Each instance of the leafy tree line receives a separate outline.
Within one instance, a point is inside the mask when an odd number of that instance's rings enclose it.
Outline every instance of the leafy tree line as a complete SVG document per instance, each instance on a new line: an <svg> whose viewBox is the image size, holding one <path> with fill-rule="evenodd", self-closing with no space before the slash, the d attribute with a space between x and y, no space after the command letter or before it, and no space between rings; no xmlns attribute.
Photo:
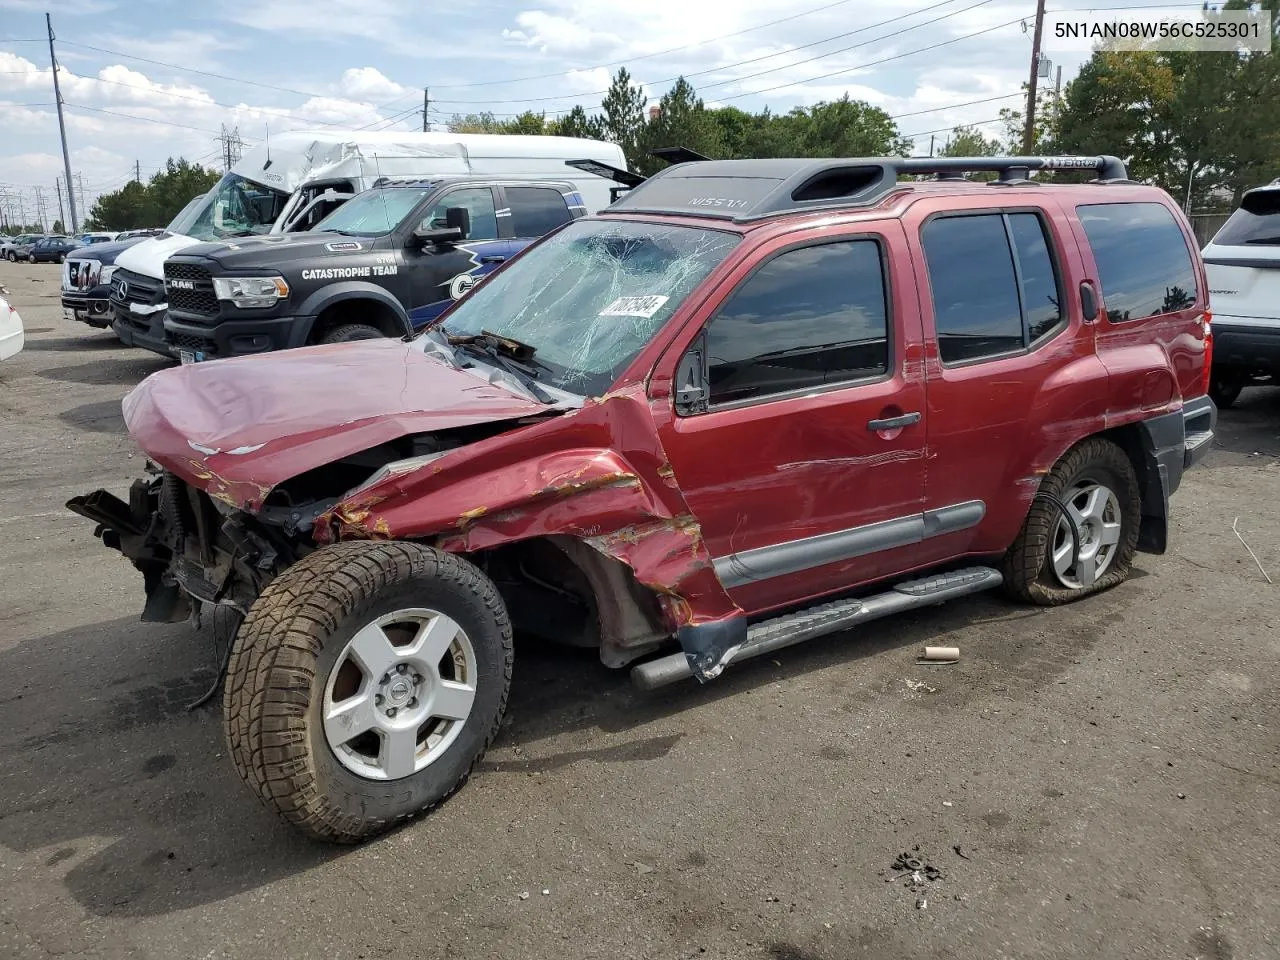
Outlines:
<svg viewBox="0 0 1280 960"><path fill-rule="evenodd" d="M1193 206L1234 206L1245 189L1280 176L1280 0L1262 0L1261 8L1271 11L1276 39L1267 53L1123 51L1097 50L1059 97L1045 85L1038 89L1033 152L1039 154L1116 154L1125 160L1131 178L1156 184L1184 203L1190 191ZM455 115L448 125L453 132L547 134L617 141L634 171L649 175L664 165L648 153L660 146L682 146L715 158L799 156L816 157L908 155L911 147L892 118L877 106L847 97L777 114L768 109L752 114L734 107L709 108L683 77L658 101L658 115L650 120L647 97L624 68L618 70L597 114L578 106L556 119L531 111L503 120L490 113ZM972 127L956 127L938 152L948 156L987 156L1023 153L1024 111L1020 108L1002 110L1003 136L988 138ZM1222 9L1246 9L1247 0L1229 0ZM1086 174L1057 174L1066 180Z"/></svg>
<svg viewBox="0 0 1280 960"><path fill-rule="evenodd" d="M84 225L86 230L110 230L115 231L166 226L194 196L211 190L222 174L191 163L184 158L169 158L165 166L144 183L134 180L119 190L99 196Z"/></svg>

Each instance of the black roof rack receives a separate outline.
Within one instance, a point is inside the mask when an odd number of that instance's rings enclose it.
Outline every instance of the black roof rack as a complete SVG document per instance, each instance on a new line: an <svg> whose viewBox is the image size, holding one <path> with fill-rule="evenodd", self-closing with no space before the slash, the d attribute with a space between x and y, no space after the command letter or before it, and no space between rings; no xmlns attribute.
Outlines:
<svg viewBox="0 0 1280 960"><path fill-rule="evenodd" d="M935 174L941 179L954 180L964 173L986 171L999 173L998 186L1029 182L1032 171L1095 171L1100 183L1129 182L1124 163L1119 158L1107 155L1092 157L990 157L708 160L681 162L662 170L637 185L608 209L619 212L682 213L745 222L786 213L873 205L899 186L901 176Z"/></svg>

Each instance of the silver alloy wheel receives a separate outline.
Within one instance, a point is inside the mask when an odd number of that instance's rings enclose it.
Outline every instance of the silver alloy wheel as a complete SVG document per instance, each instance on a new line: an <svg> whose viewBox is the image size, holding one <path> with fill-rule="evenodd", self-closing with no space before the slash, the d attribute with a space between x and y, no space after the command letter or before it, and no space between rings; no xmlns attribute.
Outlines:
<svg viewBox="0 0 1280 960"><path fill-rule="evenodd" d="M1092 585L1105 574L1118 552L1122 529L1122 513L1117 495L1105 485L1091 480L1082 480L1062 497L1079 530L1079 548L1074 550L1070 528L1065 518L1060 515L1052 543L1052 567L1056 578L1063 586L1073 589L1082 589Z"/></svg>
<svg viewBox="0 0 1280 960"><path fill-rule="evenodd" d="M343 767L363 778L374 780L398 780L421 771L448 750L459 735L474 703L478 670L474 646L460 625L442 612L424 608L410 608L383 615L357 632L331 669L324 694L323 721L326 740Z"/></svg>

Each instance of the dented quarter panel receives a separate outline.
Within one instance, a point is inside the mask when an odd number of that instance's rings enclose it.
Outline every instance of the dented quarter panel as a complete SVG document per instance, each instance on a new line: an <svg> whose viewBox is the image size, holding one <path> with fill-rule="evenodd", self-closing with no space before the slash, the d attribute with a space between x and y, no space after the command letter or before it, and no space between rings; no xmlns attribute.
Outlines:
<svg viewBox="0 0 1280 960"><path fill-rule="evenodd" d="M673 479L642 384L633 384L561 417L457 449L410 472L391 476L347 498L316 522L315 535L320 542L378 536L432 540L445 550L478 551L533 537L568 535L631 567L639 581L660 594L672 628L742 615L717 579L698 524Z"/></svg>
<svg viewBox="0 0 1280 960"><path fill-rule="evenodd" d="M276 485L307 470L406 435L547 413L547 407L429 357L416 345L397 340L374 339L175 367L152 374L124 398L123 413L131 435L154 461L224 502L253 512Z"/></svg>

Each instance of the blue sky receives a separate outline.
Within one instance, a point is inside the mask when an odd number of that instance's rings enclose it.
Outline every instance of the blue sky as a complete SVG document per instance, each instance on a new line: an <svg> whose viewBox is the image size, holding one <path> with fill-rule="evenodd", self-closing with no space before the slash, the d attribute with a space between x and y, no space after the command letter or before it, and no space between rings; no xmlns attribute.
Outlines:
<svg viewBox="0 0 1280 960"><path fill-rule="evenodd" d="M74 171L87 199L127 182L137 160L145 178L171 154L220 166L218 133L225 123L251 143L271 132L323 125L421 130L422 86L431 87L431 121L439 126L454 112L564 111L577 102L595 109L614 69L625 64L656 101L676 75L686 75L709 103L782 111L848 93L885 108L927 151L930 131L942 138L953 124L990 121L1011 104L1027 74L1032 40L1017 21L1034 14L1033 0L710 0L697 4L668 0L623 4L606 0L461 0L446 4L396 0L224 0L182 4L166 0L0 0L0 188L33 208L36 185L50 198L62 169L44 19L46 8L53 14ZM1081 53L1059 57L1068 78L1079 68ZM1088 2L1057 0L1050 7L1087 9Z"/></svg>

